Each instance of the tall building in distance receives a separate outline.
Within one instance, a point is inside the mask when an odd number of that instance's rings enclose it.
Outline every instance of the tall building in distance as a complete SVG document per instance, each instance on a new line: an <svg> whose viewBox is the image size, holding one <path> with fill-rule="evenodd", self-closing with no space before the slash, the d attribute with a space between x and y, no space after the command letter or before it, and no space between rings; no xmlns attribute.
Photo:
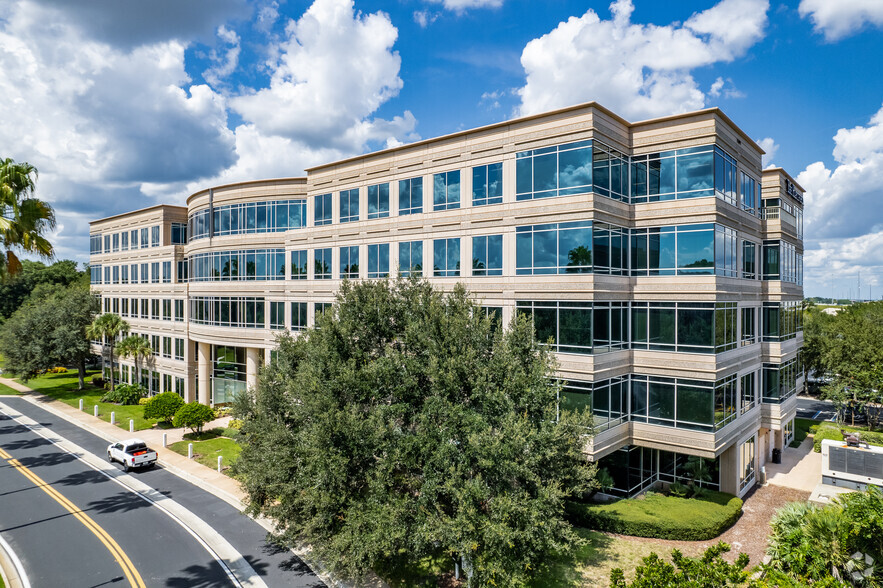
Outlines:
<svg viewBox="0 0 883 588"><path fill-rule="evenodd" d="M445 290L462 281L476 301L508 323L515 313L531 314L539 339L551 341L565 385L558 411L591 406L596 430L585 450L615 477L614 494L629 495L682 476L689 456L705 457L714 465L710 486L742 496L755 484L760 467L791 442L800 372L803 231L802 189L783 169L761 169L762 149L717 108L632 123L593 102L363 155L309 169L305 177L244 182L201 190L188 198L186 207L158 206L91 222L91 279L104 311L120 313L153 346L154 356L142 362L122 357L116 367L123 381L140 381L154 393L170 390L207 404L223 404L256 380L260 364L271 360L276 332L302 330L330 308L340 281L418 274Z"/></svg>

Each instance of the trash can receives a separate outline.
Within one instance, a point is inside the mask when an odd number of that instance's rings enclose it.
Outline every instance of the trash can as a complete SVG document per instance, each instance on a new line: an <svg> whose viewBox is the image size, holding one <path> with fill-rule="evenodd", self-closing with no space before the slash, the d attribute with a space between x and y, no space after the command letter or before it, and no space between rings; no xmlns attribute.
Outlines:
<svg viewBox="0 0 883 588"><path fill-rule="evenodd" d="M780 464L781 462L781 449L775 448L772 451L772 462L775 464Z"/></svg>

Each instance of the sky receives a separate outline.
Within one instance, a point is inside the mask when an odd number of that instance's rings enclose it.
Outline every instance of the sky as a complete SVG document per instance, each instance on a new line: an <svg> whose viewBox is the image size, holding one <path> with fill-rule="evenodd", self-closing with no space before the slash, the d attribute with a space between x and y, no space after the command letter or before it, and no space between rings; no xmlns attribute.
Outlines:
<svg viewBox="0 0 883 588"><path fill-rule="evenodd" d="M38 195L55 207L59 225L51 237L59 258L88 262L88 221L160 203L184 204L187 195L210 186L244 180L302 175L305 168L362 153L593 100L632 121L717 106L768 152L763 165L783 166L805 190L805 291L808 296L858 297L859 275L862 297L883 298L883 82L878 61L883 54L883 0L677 0L572 1L568 0L183 0L0 0L0 157L29 162L39 169Z"/></svg>

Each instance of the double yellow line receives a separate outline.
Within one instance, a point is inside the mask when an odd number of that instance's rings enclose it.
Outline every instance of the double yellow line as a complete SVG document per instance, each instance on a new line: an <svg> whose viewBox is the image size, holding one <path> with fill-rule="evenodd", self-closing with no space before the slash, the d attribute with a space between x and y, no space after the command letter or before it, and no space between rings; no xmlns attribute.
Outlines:
<svg viewBox="0 0 883 588"><path fill-rule="evenodd" d="M91 518L51 486L1 448L0 449L0 457L7 460L10 465L17 470L37 487L42 490L68 511L98 538L105 546L120 566L131 586L135 588L146 588L145 583L131 561L122 549L109 534L105 531Z"/></svg>

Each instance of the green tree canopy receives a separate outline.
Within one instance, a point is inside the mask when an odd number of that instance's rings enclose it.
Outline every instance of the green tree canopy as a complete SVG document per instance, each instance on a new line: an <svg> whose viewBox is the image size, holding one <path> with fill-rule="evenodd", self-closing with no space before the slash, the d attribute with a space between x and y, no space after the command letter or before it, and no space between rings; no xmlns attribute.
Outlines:
<svg viewBox="0 0 883 588"><path fill-rule="evenodd" d="M825 396L833 400L838 407L850 406L860 409L869 403L883 403L883 347L880 343L883 339L883 302L878 301L851 305L840 309L835 315L827 315L812 305L806 309L803 354L807 368L830 375L834 381L824 389ZM879 412L871 410L872 425L879 425Z"/></svg>
<svg viewBox="0 0 883 588"><path fill-rule="evenodd" d="M195 402L180 405L174 416L173 423L174 427L186 427L197 433L202 432L202 427L207 423L214 419L214 412L211 407Z"/></svg>
<svg viewBox="0 0 883 588"><path fill-rule="evenodd" d="M69 260L58 261L48 266L42 263L28 260L21 260L21 272L0 281L0 322L10 316L33 294L39 297L47 295L46 288L50 290L56 286L68 286L76 283L88 288L88 277L86 272L78 271L76 262Z"/></svg>
<svg viewBox="0 0 883 588"><path fill-rule="evenodd" d="M243 450L233 469L242 475L251 513L267 515L277 522L283 542L309 541L329 565L348 574L395 568L428 556L460 557L473 573L470 586L515 586L528 581L541 561L555 553L564 553L582 542L563 517L564 498L590 489L593 471L581 451L588 433L588 415L566 411L556 424L557 387L552 355L537 343L531 322L522 316L503 331L458 287L448 295L434 290L426 281L400 280L342 284L334 310L317 317L316 326L295 339L282 335L276 359L263 371L257 388L236 398L234 411L243 421Z"/></svg>
<svg viewBox="0 0 883 588"><path fill-rule="evenodd" d="M160 421L171 422L180 408L185 405L184 400L176 392L164 392L150 398L144 406L144 419L156 419Z"/></svg>
<svg viewBox="0 0 883 588"><path fill-rule="evenodd" d="M0 274L16 274L23 268L14 249L48 258L53 254L53 246L42 234L55 227L55 218L53 209L49 204L34 197L36 177L38 173L35 167L25 162L17 163L10 158L0 159L0 237L4 250L0 258Z"/></svg>
<svg viewBox="0 0 883 588"><path fill-rule="evenodd" d="M66 288L57 287L42 297L33 296L6 321L0 331L0 352L5 356L5 369L27 380L43 370L59 365L77 365L80 389L84 388L85 360L91 353L86 331L98 309L98 302L87 289L79 286L71 286Z"/></svg>
<svg viewBox="0 0 883 588"><path fill-rule="evenodd" d="M113 313L105 313L95 318L93 322L86 329L86 333L89 339L98 340L103 340L105 346L108 350L110 362L110 389L114 390L114 373L115 347L117 343L117 338L121 335L128 332L130 328L129 324L118 315Z"/></svg>

